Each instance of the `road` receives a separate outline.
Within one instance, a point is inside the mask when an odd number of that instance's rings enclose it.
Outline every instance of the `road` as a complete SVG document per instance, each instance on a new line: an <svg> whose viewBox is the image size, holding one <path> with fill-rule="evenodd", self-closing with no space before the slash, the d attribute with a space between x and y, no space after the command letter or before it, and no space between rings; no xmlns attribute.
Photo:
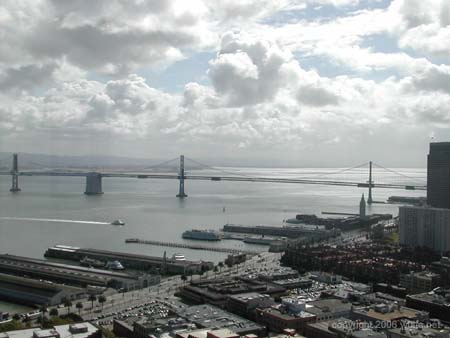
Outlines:
<svg viewBox="0 0 450 338"><path fill-rule="evenodd" d="M80 312L74 305L79 301L74 301L70 311L74 313L80 313L84 320L105 321L110 321L120 313L124 314L129 313L136 313L138 309L148 306L149 302L157 300L167 303L168 306L176 307L185 306L174 294L178 288L191 280L191 277L184 283L180 276L171 276L173 277L164 278L159 285L152 286L145 288L106 296L106 301L103 306L96 301L92 309L91 301L85 300L79 300L84 305ZM192 280L201 279L239 276L243 273L257 273L275 269L279 267L279 262L281 257L281 253L274 253L264 252L250 258L245 262L230 268L226 266L216 273L209 271L202 275L193 275ZM69 310L65 307L57 307L59 314L65 314Z"/></svg>
<svg viewBox="0 0 450 338"><path fill-rule="evenodd" d="M75 308L76 300L71 308L71 312L80 313L84 320L93 321L112 322L113 318L121 315L128 314L139 315L139 309L147 306L151 302L156 300L166 304L168 307L180 307L185 306L174 294L185 282L182 281L181 276L171 276L173 277L164 278L159 285L152 286L142 289L109 295L103 306L96 301L93 308L90 301L86 300L81 301L84 307L80 312ZM255 274L273 271L280 267L280 259L283 253L277 253L264 252L255 255L242 264L236 265L230 268L226 266L216 273L212 271L206 272L203 276L197 275L192 276L192 280L200 279L227 277L235 277L244 274ZM328 245L335 245L344 242L364 241L366 233L358 230L349 232L345 233L340 237L329 241ZM63 314L67 313L67 308L58 308L59 313Z"/></svg>

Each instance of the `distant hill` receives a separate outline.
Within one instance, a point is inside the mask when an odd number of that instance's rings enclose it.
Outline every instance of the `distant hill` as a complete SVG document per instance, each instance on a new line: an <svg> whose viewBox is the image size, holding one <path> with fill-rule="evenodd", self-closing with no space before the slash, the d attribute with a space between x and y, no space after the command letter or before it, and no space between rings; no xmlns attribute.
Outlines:
<svg viewBox="0 0 450 338"><path fill-rule="evenodd" d="M97 168L112 169L143 170L148 169L165 161L162 159L143 159L113 156L92 155L80 156L66 156L42 154L23 153L19 153L19 169L26 169L67 168L78 169L99 169ZM10 170L12 165L12 153L0 152L0 170ZM169 168L178 167L178 161L173 161L160 167L163 168Z"/></svg>

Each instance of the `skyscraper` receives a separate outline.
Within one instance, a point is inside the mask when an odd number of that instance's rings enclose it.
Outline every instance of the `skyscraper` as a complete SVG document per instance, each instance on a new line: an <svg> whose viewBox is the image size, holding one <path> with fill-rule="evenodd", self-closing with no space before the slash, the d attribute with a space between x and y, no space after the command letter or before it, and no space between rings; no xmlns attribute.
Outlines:
<svg viewBox="0 0 450 338"><path fill-rule="evenodd" d="M410 247L426 247L435 251L443 253L450 250L450 209L436 208L417 206L401 206L399 209L399 229L400 245Z"/></svg>
<svg viewBox="0 0 450 338"><path fill-rule="evenodd" d="M437 208L445 208L450 209L450 142L440 142L438 143L430 143L430 151L428 157L427 192L427 202L429 206Z"/></svg>

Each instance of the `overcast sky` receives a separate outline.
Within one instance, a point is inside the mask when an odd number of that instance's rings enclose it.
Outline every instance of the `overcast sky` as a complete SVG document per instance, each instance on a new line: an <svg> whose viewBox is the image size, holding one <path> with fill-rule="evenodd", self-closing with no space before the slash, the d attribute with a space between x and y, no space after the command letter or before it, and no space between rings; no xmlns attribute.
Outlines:
<svg viewBox="0 0 450 338"><path fill-rule="evenodd" d="M387 166L424 166L430 140L450 141L450 0L232 0L2 0L0 8L0 151L9 151L77 155L98 154L169 159L181 154L200 160L248 164L282 166L348 166L372 160Z"/></svg>

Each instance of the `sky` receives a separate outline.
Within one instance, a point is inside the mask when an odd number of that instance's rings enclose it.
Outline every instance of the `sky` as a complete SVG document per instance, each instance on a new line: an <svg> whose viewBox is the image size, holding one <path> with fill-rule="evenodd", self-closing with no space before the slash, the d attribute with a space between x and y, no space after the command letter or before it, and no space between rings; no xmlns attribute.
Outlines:
<svg viewBox="0 0 450 338"><path fill-rule="evenodd" d="M450 141L450 2L446 0L101 0L1 0L0 12L0 152L23 152L65 155L108 155L141 158L174 158L180 154L212 164L275 166L350 166L372 160L382 165L394 167L425 166L429 141Z"/></svg>

